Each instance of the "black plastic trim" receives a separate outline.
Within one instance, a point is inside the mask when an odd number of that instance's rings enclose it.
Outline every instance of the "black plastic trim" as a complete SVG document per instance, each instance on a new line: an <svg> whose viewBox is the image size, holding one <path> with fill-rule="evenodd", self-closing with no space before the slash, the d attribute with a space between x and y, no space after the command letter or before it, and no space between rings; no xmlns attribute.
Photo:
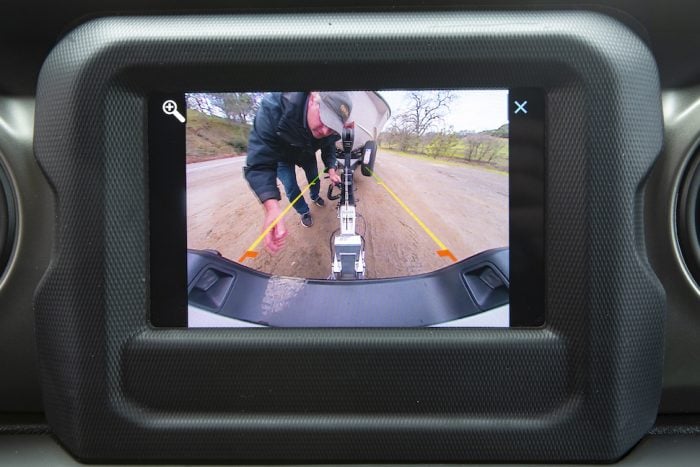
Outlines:
<svg viewBox="0 0 700 467"><path fill-rule="evenodd" d="M83 25L57 46L42 70L37 105L36 155L58 193L57 252L36 296L36 324L47 418L59 439L82 459L314 461L615 460L631 449L654 423L661 389L664 293L646 260L641 220L641 185L661 148L662 130L658 74L650 51L635 35L607 16L587 13L449 13L401 14L325 14L104 19ZM431 86L543 87L546 94L546 140L545 255L547 324L540 329L152 329L149 320L149 272L146 131L146 98L153 89L313 89L321 83L328 89Z"/></svg>
<svg viewBox="0 0 700 467"><path fill-rule="evenodd" d="M370 280L347 282L311 280L268 276L207 251L188 251L188 275L193 278L190 282L190 303L228 317L263 325L283 327L417 327L433 325L477 314L485 310L473 302L468 291L468 284L460 279L464 272L489 261L497 261L504 256L507 263L508 249L499 249L484 252L434 272L406 278ZM205 298L194 289L194 285L204 272L214 269L234 277L220 307L210 305L220 300ZM275 288L280 300L273 303L265 299ZM509 303L506 287L506 300L491 304L490 308Z"/></svg>

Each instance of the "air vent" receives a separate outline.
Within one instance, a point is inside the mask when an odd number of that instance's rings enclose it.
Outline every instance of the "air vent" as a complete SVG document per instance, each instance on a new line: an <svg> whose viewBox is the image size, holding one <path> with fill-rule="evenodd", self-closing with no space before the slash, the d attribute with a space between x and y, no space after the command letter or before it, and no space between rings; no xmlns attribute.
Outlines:
<svg viewBox="0 0 700 467"><path fill-rule="evenodd" d="M679 195L677 218L677 231L682 254L688 269L695 279L696 284L700 284L700 162L700 153L698 153L691 162L684 178Z"/></svg>
<svg viewBox="0 0 700 467"><path fill-rule="evenodd" d="M7 266L14 243L16 223L15 218L15 212L12 191L10 185L9 178L0 164L0 277L3 274Z"/></svg>

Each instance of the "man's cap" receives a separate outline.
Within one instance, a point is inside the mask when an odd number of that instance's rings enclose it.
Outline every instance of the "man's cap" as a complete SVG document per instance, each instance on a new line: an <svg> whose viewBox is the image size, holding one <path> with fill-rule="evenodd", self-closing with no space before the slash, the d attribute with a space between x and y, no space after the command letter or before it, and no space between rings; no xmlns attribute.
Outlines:
<svg viewBox="0 0 700 467"><path fill-rule="evenodd" d="M337 133L342 135L342 130L349 117L352 110L352 102L349 92L339 91L337 92L319 92L320 97L319 101L320 109L320 119L323 124Z"/></svg>

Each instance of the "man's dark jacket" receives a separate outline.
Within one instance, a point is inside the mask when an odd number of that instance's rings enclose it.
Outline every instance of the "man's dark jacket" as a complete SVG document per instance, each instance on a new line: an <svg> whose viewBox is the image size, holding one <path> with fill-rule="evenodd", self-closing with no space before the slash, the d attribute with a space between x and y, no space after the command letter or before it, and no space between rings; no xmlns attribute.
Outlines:
<svg viewBox="0 0 700 467"><path fill-rule="evenodd" d="M315 160L315 152L320 149L325 168L335 167L335 143L340 136L334 135L321 139L314 138L307 126L306 112L309 93L271 93L264 97L255 118L253 128L249 137L247 158L244 170L245 178L261 202L274 198L280 200L280 194L277 184L277 162L285 162L301 165L311 159Z"/></svg>

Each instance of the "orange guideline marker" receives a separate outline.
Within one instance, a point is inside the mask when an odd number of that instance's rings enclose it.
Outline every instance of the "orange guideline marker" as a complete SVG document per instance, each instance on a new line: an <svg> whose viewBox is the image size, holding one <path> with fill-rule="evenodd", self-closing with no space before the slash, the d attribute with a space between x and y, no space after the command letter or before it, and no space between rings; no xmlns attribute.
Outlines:
<svg viewBox="0 0 700 467"><path fill-rule="evenodd" d="M453 262L457 262L457 259L452 253L449 249L442 249L444 250L439 250L436 252L438 256L445 257L449 257Z"/></svg>
<svg viewBox="0 0 700 467"><path fill-rule="evenodd" d="M239 263L243 263L247 258L254 258L258 256L258 252L249 250L250 251L247 251L240 257L238 261Z"/></svg>
<svg viewBox="0 0 700 467"><path fill-rule="evenodd" d="M243 263L247 258L254 258L258 256L258 254L255 250L265 237L277 224L290 210L311 186L315 184L321 176L319 175L301 191L301 192L278 216L262 233L238 260L239 263Z"/></svg>
<svg viewBox="0 0 700 467"><path fill-rule="evenodd" d="M441 257L449 257L453 262L457 262L457 258L452 253L427 226L425 223L420 220L416 214L411 211L409 207L385 184L386 183L369 168L371 176L376 179L378 185L382 186L389 194L404 210L433 240L437 244L440 249L436 251L437 255Z"/></svg>

